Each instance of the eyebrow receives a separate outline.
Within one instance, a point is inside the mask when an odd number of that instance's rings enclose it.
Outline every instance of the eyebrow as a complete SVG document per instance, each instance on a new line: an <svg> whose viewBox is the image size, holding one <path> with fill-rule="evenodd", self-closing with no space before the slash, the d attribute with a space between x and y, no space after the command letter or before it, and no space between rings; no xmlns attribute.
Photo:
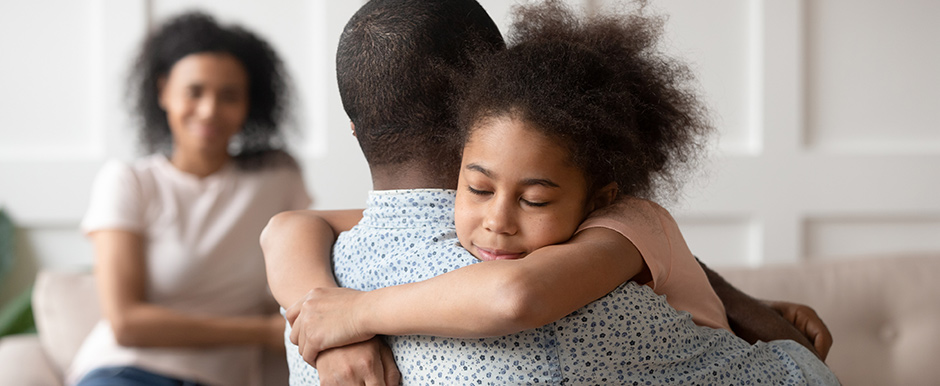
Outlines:
<svg viewBox="0 0 940 386"><path fill-rule="evenodd" d="M561 187L556 183L548 179L534 178L527 178L522 180L522 184L526 186L538 185L546 187L555 188ZM490 178L493 178L492 172L480 165L471 163L466 166L466 169L479 172Z"/></svg>

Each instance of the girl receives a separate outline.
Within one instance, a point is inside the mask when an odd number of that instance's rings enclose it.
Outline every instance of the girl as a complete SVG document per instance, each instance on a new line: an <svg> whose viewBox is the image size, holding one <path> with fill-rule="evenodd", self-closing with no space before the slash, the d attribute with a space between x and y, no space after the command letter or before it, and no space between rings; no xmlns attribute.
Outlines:
<svg viewBox="0 0 940 386"><path fill-rule="evenodd" d="M723 307L667 210L643 198L678 191L680 177L698 157L706 134L712 130L695 95L683 86L690 76L685 68L653 50L659 31L655 20L638 18L627 21L614 17L583 23L556 5L522 10L513 48L481 59L472 77L460 83L463 91L457 104L463 154L455 205L455 225L460 244L481 261L521 259L533 253L536 260L544 247L564 243L578 232L596 228L617 232L624 240L623 256L593 269L620 273L607 291L628 280L648 285L677 309L690 312L696 324L731 331ZM517 310L533 320L519 328L533 328L560 318L584 304L560 306L565 303L540 298L537 311ZM392 309L420 300L390 299L374 298ZM517 332L513 330L483 331L480 323L473 322L481 335ZM554 286L570 286L576 292L581 283L550 283ZM372 321L391 319L378 316Z"/></svg>
<svg viewBox="0 0 940 386"><path fill-rule="evenodd" d="M239 27L221 27L209 16L193 13L172 18L145 40L129 85L136 98L142 144L151 155L131 163L112 161L96 177L89 209L81 225L95 247L95 273L104 317L84 341L68 372L70 385L177 384L254 385L261 383L261 347L281 349L284 324L267 294L261 251L255 240L266 222L276 212L307 207L310 203L299 169L284 149L280 125L288 102L286 74L279 58L265 41Z"/></svg>
<svg viewBox="0 0 940 386"><path fill-rule="evenodd" d="M721 307L667 212L657 205L635 197L651 196L658 178L668 181L682 163L695 158L699 137L709 129L693 96L681 88L686 73L651 50L658 32L655 22L639 17L609 17L582 24L559 6L552 4L523 10L514 43L509 50L484 58L460 101L462 126L467 128L456 202L457 235L461 245L479 259L491 261L448 273L427 281L364 292L320 289L286 314L293 327L291 341L299 342L306 361L314 364L319 350L365 340L376 334L423 334L454 337L481 337L509 334L551 323L536 334L547 340L520 338L515 344L550 346L560 373L525 375L560 382L623 383L629 381L667 384L686 379L702 383L793 380L831 385L837 381L811 353L791 341L750 347L729 333ZM465 354L487 352L463 347L478 345L494 350L504 350L506 341L438 341L392 345L402 351L414 346L427 349L409 354L433 357L419 366L437 366L437 360L463 355L471 362L461 370L442 365L440 381L477 379L473 369L480 373L504 371L486 355ZM710 317L720 330L691 325L688 314L670 313L662 300L648 302L636 281L662 287L681 271L686 272L670 293L697 305L688 294L697 295L714 305L692 310L707 325ZM572 257L566 261L547 257L554 251L583 243L608 243L625 252L617 258L585 264ZM517 267L520 274L473 281L467 273L478 267ZM649 317L658 320L652 331L633 331L629 325L650 323ZM600 299L588 305L576 301L585 290ZM378 275L393 276L398 272L383 272L378 257L369 257ZM592 282L558 279L569 268L572 277L591 277ZM514 285L535 296L516 298ZM413 263L390 267L399 270L421 269ZM299 310L315 314L300 325ZM337 269L337 280L348 281L345 270ZM593 211L592 217L575 233L580 223ZM531 271L552 273L544 276L530 275ZM506 288L505 295L489 288Z"/></svg>

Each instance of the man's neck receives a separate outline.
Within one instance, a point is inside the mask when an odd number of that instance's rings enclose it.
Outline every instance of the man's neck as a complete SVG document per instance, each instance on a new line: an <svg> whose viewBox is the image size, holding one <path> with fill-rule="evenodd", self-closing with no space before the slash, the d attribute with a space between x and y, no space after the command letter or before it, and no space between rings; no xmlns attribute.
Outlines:
<svg viewBox="0 0 940 386"><path fill-rule="evenodd" d="M370 166L373 184L373 190L429 189L455 189L457 184L457 178L456 167L454 173L443 173L431 170L427 166L410 164L404 165L398 164L395 165Z"/></svg>

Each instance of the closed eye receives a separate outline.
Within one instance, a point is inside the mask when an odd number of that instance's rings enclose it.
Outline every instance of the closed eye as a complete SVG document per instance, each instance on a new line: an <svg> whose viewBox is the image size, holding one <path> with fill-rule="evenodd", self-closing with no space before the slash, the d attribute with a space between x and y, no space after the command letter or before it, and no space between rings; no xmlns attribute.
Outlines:
<svg viewBox="0 0 940 386"><path fill-rule="evenodd" d="M520 199L523 203L525 205L532 207L543 207L547 206L550 202L535 202L524 199Z"/></svg>
<svg viewBox="0 0 940 386"><path fill-rule="evenodd" d="M468 185L467 189L471 194L483 196L484 195L488 195L492 194L492 192L483 190L479 190L474 188L473 187Z"/></svg>

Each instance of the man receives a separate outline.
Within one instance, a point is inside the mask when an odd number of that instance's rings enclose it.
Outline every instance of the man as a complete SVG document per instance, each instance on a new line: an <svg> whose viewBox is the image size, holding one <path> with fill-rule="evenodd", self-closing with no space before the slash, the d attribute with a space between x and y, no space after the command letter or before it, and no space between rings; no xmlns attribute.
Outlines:
<svg viewBox="0 0 940 386"><path fill-rule="evenodd" d="M454 91L450 74L468 71L470 53L484 54L504 47L497 27L481 7L473 0L373 0L362 7L344 28L337 55L337 71L342 100L371 169L374 190L366 217L358 230L343 236L333 252L338 276L345 286L366 289L429 278L427 274L388 277L381 268L394 269L393 262L406 255L462 254L465 258L456 266L434 267L426 272L445 272L473 262L471 255L453 246L452 201L448 200L449 191L429 191L420 189L455 189L459 165L457 142L447 140L456 133L448 100ZM416 336L391 338L406 378L423 384L437 378L439 382L512 382L556 379L559 360L546 346L525 350L510 349L520 342L538 346L532 339L533 334L553 335L548 327L524 333L485 340L485 350L454 348L467 341ZM306 243L311 236L333 228L301 211L276 217L265 231L263 243L272 290L282 305L288 308L313 287L335 286L328 261L309 258L321 252ZM315 361L321 377L336 375L345 380L364 380L368 384L394 383L398 378L389 350L377 338L367 342L323 352ZM786 338L799 339L812 348L800 333L772 311L730 287L706 268L728 311L730 321L741 336L767 340ZM296 348L288 347L292 360L292 384L302 384L318 375L300 361ZM407 222L409 217L440 219L429 223ZM478 369L489 365L495 378ZM481 359L474 356L482 351L490 355ZM319 240L329 246L334 240ZM797 312L805 313L807 309L796 307ZM463 356L473 359L469 366ZM436 351L444 345L446 353ZM741 316L760 320L743 320Z"/></svg>

